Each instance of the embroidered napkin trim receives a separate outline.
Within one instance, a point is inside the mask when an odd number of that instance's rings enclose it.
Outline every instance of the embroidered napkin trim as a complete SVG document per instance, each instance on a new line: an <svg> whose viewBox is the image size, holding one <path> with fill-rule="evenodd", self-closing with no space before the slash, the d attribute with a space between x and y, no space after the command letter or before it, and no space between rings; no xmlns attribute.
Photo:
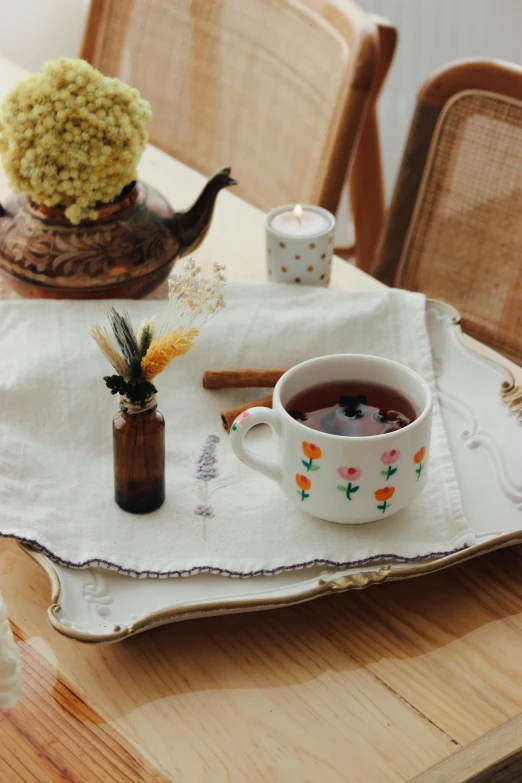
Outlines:
<svg viewBox="0 0 522 783"><path fill-rule="evenodd" d="M270 576L285 572L289 572L304 569L315 566L321 566L345 569L355 567L362 567L373 563L392 562L399 564L425 561L435 558L446 557L469 548L468 543L451 550L431 552L425 555L410 557L405 557L395 554L383 554L370 556L359 560L347 561L339 561L328 559L314 559L287 566L281 566L270 569L260 569L242 572L213 566L199 566L185 569L168 571L140 570L127 569L104 559L93 559L78 563L64 559L36 541L16 535L0 533L0 538L10 538L33 549L46 555L55 562L63 566L76 569L83 569L91 567L101 567L137 578L167 578L186 577L202 573L208 573L235 578L247 578L259 576Z"/></svg>

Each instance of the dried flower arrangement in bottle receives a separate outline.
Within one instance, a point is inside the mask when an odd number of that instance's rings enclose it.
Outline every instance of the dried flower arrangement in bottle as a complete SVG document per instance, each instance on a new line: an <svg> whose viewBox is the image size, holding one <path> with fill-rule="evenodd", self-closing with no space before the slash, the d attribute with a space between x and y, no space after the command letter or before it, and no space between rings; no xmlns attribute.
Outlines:
<svg viewBox="0 0 522 783"><path fill-rule="evenodd" d="M2 161L11 189L23 193L35 204L66 207L65 215L73 225L84 219L97 220L96 205L111 203L136 177L137 166L147 141L146 124L151 118L150 106L136 90L114 78L106 77L83 60L62 58L44 64L42 73L32 75L18 83L3 103L0 127L0 150Z"/></svg>
<svg viewBox="0 0 522 783"><path fill-rule="evenodd" d="M224 267L214 263L213 274L208 278L201 277L199 268L191 258L186 262L184 273L169 279L169 303L162 323L158 326L154 318L143 320L136 335L127 310L120 313L112 306L107 312L116 345L111 338L107 329L96 323L89 332L115 371L113 375L103 377L112 394L120 394L120 410L113 419L115 500L123 509L136 513L146 513L159 507L165 499L164 465L164 420L156 405L156 388L153 381L175 357L183 355L190 350L201 328L225 303L221 290L225 282Z"/></svg>

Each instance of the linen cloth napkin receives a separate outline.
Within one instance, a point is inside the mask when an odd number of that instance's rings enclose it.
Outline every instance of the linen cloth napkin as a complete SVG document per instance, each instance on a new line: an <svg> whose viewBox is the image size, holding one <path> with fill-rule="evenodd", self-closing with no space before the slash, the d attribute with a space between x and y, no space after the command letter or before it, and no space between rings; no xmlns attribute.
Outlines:
<svg viewBox="0 0 522 783"><path fill-rule="evenodd" d="M399 360L418 371L435 390L429 339L425 322L425 298L419 294L395 290L346 292L273 284L237 283L226 286L227 306L202 330L196 346L187 355L177 358L158 379L158 406L166 420L166 502L160 510L141 517L125 513L113 501L112 439L111 420L118 406L101 379L111 371L87 332L92 324L105 318L100 302L5 301L0 308L0 534L36 544L57 561L77 568L95 564L142 576L182 576L204 570L235 576L269 574L314 564L345 566L388 560L409 561L455 551L475 542L465 517L437 400L435 404L429 481L422 495L408 508L384 520L352 527L317 520L293 506L274 482L246 467L234 456L220 422L219 411L263 394L258 390L207 391L201 385L203 370L246 367L290 366L308 358L334 353L370 353ZM160 321L166 303L154 301L126 302L134 322L156 313Z"/></svg>

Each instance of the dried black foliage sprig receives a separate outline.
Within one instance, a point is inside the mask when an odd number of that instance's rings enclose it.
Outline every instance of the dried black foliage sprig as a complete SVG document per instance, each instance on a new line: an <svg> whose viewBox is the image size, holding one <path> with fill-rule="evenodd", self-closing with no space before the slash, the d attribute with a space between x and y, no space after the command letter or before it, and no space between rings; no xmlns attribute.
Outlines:
<svg viewBox="0 0 522 783"><path fill-rule="evenodd" d="M114 375L110 376L104 376L104 380L113 395L118 394L126 397L131 403L136 404L140 403L141 407L145 407L146 400L152 395L157 394L157 388L150 382L144 379L140 379L136 381L131 380L127 381L120 375Z"/></svg>

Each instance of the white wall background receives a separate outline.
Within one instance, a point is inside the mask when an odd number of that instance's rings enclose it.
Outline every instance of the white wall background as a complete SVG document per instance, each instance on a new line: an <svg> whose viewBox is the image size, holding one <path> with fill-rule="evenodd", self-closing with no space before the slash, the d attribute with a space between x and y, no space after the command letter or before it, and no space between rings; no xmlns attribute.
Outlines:
<svg viewBox="0 0 522 783"><path fill-rule="evenodd" d="M0 55L12 60L30 71L37 71L45 61L62 55L74 57L79 55L86 15L89 7L89 0L0 0Z"/></svg>
<svg viewBox="0 0 522 783"><path fill-rule="evenodd" d="M440 66L458 58L474 56L495 57L522 64L522 0L358 0L365 9L389 18L399 30L399 44L395 60L380 101L379 113L387 193L391 191L414 107L416 90L428 75ZM0 53L31 71L38 70L44 61L61 55L78 56L89 0L0 0Z"/></svg>

